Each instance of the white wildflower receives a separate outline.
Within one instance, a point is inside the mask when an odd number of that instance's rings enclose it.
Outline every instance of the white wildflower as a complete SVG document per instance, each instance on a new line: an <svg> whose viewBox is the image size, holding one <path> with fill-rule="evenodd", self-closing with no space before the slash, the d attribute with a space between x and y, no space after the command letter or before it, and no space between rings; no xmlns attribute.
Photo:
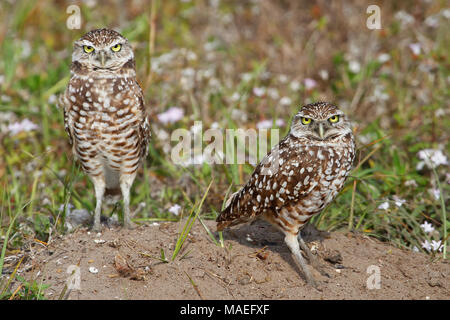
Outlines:
<svg viewBox="0 0 450 320"><path fill-rule="evenodd" d="M389 100L389 94L385 92L385 86L381 84L376 84L373 90L373 94L367 99L371 102L381 102Z"/></svg>
<svg viewBox="0 0 450 320"><path fill-rule="evenodd" d="M317 85L317 82L313 79L309 78L305 78L307 79L304 79L304 83L305 87L306 90L310 90L314 89Z"/></svg>
<svg viewBox="0 0 450 320"><path fill-rule="evenodd" d="M402 11L397 12L394 17L395 17L396 20L399 20L402 26L406 26L411 24L414 23L415 20L413 16L402 10Z"/></svg>
<svg viewBox="0 0 450 320"><path fill-rule="evenodd" d="M329 78L329 74L327 70L323 69L319 71L319 76L320 76L322 80L328 80Z"/></svg>
<svg viewBox="0 0 450 320"><path fill-rule="evenodd" d="M417 182L413 179L405 181L404 185L406 186L417 187L418 187L418 186Z"/></svg>
<svg viewBox="0 0 450 320"><path fill-rule="evenodd" d="M204 44L204 47L205 51L212 51L216 50L219 46L219 41L215 40L211 41L209 41Z"/></svg>
<svg viewBox="0 0 450 320"><path fill-rule="evenodd" d="M268 96L272 99L274 100L278 100L279 98L279 93L277 89L275 88L268 88L267 91Z"/></svg>
<svg viewBox="0 0 450 320"><path fill-rule="evenodd" d="M236 102L240 99L240 94L238 92L234 92L231 96L230 99L231 101Z"/></svg>
<svg viewBox="0 0 450 320"><path fill-rule="evenodd" d="M164 124L173 123L178 121L182 119L184 115L184 110L181 108L175 106L170 108L166 111L157 115L158 120L162 123Z"/></svg>
<svg viewBox="0 0 450 320"><path fill-rule="evenodd" d="M220 124L218 122L214 122L211 124L211 128L214 129L219 129L220 128Z"/></svg>
<svg viewBox="0 0 450 320"><path fill-rule="evenodd" d="M410 46L409 47L413 54L416 56L420 55L421 51L421 47L420 43L412 43L408 45Z"/></svg>
<svg viewBox="0 0 450 320"><path fill-rule="evenodd" d="M431 223L430 223L426 221L424 223L419 226L422 228L425 233L430 233L434 231L435 230Z"/></svg>
<svg viewBox="0 0 450 320"><path fill-rule="evenodd" d="M187 60L192 61L198 60L197 59L197 54L194 52L190 50L187 50L185 54Z"/></svg>
<svg viewBox="0 0 450 320"><path fill-rule="evenodd" d="M359 62L357 61L350 61L349 64L349 69L352 73L356 73L355 74L360 72L361 68L361 66Z"/></svg>
<svg viewBox="0 0 450 320"><path fill-rule="evenodd" d="M295 80L293 80L290 84L290 89L294 91L295 91L299 90L301 86L299 81Z"/></svg>
<svg viewBox="0 0 450 320"><path fill-rule="evenodd" d="M282 83L286 83L288 81L288 77L286 75L282 74L281 73L278 77L278 80Z"/></svg>
<svg viewBox="0 0 450 320"><path fill-rule="evenodd" d="M418 152L418 156L422 161L419 162L416 167L417 170L422 170L424 166L426 166L431 169L438 167L440 165L447 165L448 161L446 155L444 155L442 151L438 149L425 149Z"/></svg>
<svg viewBox="0 0 450 320"><path fill-rule="evenodd" d="M273 120L272 119L269 119L258 122L256 125L257 129L267 129L272 128L273 124ZM283 119L276 119L275 124L276 126L281 127L285 125L285 123Z"/></svg>
<svg viewBox="0 0 450 320"><path fill-rule="evenodd" d="M159 129L155 128L154 130L155 134L158 138L160 141L164 141L169 139L170 137L169 133L166 131L162 129Z"/></svg>
<svg viewBox="0 0 450 320"><path fill-rule="evenodd" d="M6 95L1 95L1 101L7 103L12 101L11 97Z"/></svg>
<svg viewBox="0 0 450 320"><path fill-rule="evenodd" d="M287 106L291 105L292 101L291 98L284 96L286 97L282 97L280 100L280 104L283 106Z"/></svg>
<svg viewBox="0 0 450 320"><path fill-rule="evenodd" d="M258 97L262 97L266 92L266 88L262 87L254 87L253 90L253 94Z"/></svg>
<svg viewBox="0 0 450 320"><path fill-rule="evenodd" d="M50 95L47 102L50 104L56 104L57 102L57 96L53 94L51 95Z"/></svg>
<svg viewBox="0 0 450 320"><path fill-rule="evenodd" d="M254 76L250 73L242 73L241 76L242 81L246 82L250 81L253 77Z"/></svg>
<svg viewBox="0 0 450 320"><path fill-rule="evenodd" d="M431 245L429 241L427 240L426 240L421 244L422 248L423 248L428 251L431 251Z"/></svg>
<svg viewBox="0 0 450 320"><path fill-rule="evenodd" d="M437 241L433 240L431 242L431 246L433 250L433 251L437 251L441 252L443 247L441 240Z"/></svg>
<svg viewBox="0 0 450 320"><path fill-rule="evenodd" d="M439 108L435 110L435 117L439 118L445 116L446 114L446 110L443 108Z"/></svg>
<svg viewBox="0 0 450 320"><path fill-rule="evenodd" d="M30 42L26 40L22 40L20 46L22 50L21 53L21 58L23 59L27 59L31 54L31 46Z"/></svg>
<svg viewBox="0 0 450 320"><path fill-rule="evenodd" d="M450 9L446 8L445 10L444 8L441 12L443 17L447 19L450 19Z"/></svg>
<svg viewBox="0 0 450 320"><path fill-rule="evenodd" d="M389 54L385 53L381 53L378 57L377 60L379 61L377 62L384 63L390 60L390 58L391 58Z"/></svg>
<svg viewBox="0 0 450 320"><path fill-rule="evenodd" d="M390 202L385 201L387 202L384 202L378 206L378 209L384 210L388 210L390 206L389 203Z"/></svg>
<svg viewBox="0 0 450 320"><path fill-rule="evenodd" d="M434 189L429 189L428 192L436 199L434 200L439 200L440 198L440 190L436 188L432 188Z"/></svg>
<svg viewBox="0 0 450 320"><path fill-rule="evenodd" d="M27 132L30 131L38 129L38 126L32 122L28 119L25 119L20 122L16 122L9 125L7 129L10 133L11 135L15 135L23 131Z"/></svg>
<svg viewBox="0 0 450 320"><path fill-rule="evenodd" d="M398 207L400 207L407 201L404 199L402 199L397 196L394 195L393 197L395 205Z"/></svg>
<svg viewBox="0 0 450 320"><path fill-rule="evenodd" d="M272 75L271 72L267 71L265 71L260 74L260 79L263 80L268 80L270 79Z"/></svg>
<svg viewBox="0 0 450 320"><path fill-rule="evenodd" d="M248 119L248 115L243 111L239 109L233 109L231 112L231 117L233 120L246 122Z"/></svg>
<svg viewBox="0 0 450 320"><path fill-rule="evenodd" d="M440 15L436 14L427 17L424 22L428 27L437 28L439 25L439 16Z"/></svg>
<svg viewBox="0 0 450 320"><path fill-rule="evenodd" d="M181 71L182 76L190 78L194 77L195 73L195 70L192 68L186 68Z"/></svg>
<svg viewBox="0 0 450 320"><path fill-rule="evenodd" d="M208 82L209 87L217 91L218 90L221 88L221 84L219 80L220 79L214 78L210 78Z"/></svg>
<svg viewBox="0 0 450 320"><path fill-rule="evenodd" d="M168 209L168 211L176 216L178 216L180 212L181 208L181 206L177 204L176 204L172 206Z"/></svg>

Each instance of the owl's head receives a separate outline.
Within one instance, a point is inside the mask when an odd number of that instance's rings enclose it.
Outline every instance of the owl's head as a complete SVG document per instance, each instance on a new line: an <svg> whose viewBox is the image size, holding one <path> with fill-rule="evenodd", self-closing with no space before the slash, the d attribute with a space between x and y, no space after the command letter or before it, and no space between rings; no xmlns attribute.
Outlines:
<svg viewBox="0 0 450 320"><path fill-rule="evenodd" d="M291 125L291 134L298 138L306 138L310 140L321 141L330 141L352 132L350 123L344 113L340 110L336 106L326 102L319 102L303 106L296 115L295 115Z"/></svg>
<svg viewBox="0 0 450 320"><path fill-rule="evenodd" d="M109 29L97 29L89 32L76 41L75 40L72 58L72 62L79 64L90 71L116 71L130 61L134 61L134 57L132 48L127 39L117 32Z"/></svg>

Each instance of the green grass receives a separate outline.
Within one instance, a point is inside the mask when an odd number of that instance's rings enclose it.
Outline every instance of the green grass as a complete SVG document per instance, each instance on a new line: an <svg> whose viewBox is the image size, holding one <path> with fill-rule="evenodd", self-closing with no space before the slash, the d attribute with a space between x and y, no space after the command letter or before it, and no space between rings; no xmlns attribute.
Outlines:
<svg viewBox="0 0 450 320"><path fill-rule="evenodd" d="M156 5L154 39L150 31L150 8L88 7L82 4L83 30L65 30L65 7L47 2L21 0L14 4L2 3L0 13L0 163L0 272L10 251L23 248L30 237L47 242L52 233L65 233L65 206L72 205L92 211L95 205L91 183L74 162L64 129L62 112L56 104L56 96L63 92L69 78L70 54L73 41L86 32L86 22L93 26L121 27L123 33L135 47L138 78L142 84L152 122L152 138L148 157L132 189L131 208L137 208L142 202L146 206L134 219L139 222L154 221L179 221L180 217L169 213L168 208L178 203L184 212L190 212L171 259L177 257L193 223L198 219L215 245L224 246L222 233L217 240L202 221L216 217L228 194L237 191L254 169L248 164L178 166L171 161L170 150L175 144L169 136L176 128L190 128L196 120L201 120L205 131L215 123L221 128L253 128L263 119L283 119L287 124L280 128L280 139L287 133L291 118L302 104L323 99L335 102L346 111L354 122L358 145L355 167L338 199L312 221L321 229L331 230L351 229L387 241L397 246L427 252L421 245L426 239L447 242L449 225L446 207L449 200L448 166L417 170L417 152L427 148L440 149L449 156L448 138L450 123L448 113L449 46L448 21L441 17L439 26L432 28L422 24L425 17L445 9L445 3L439 3L432 8L422 2L424 15L412 28L404 27L394 16L399 9L410 13L408 6L383 4L383 31L370 31L359 25L347 23L349 17L322 7L319 17L290 5L285 8L274 2L267 1L268 10L253 14L255 4L232 1L222 2L217 10L203 5L196 9L194 3L160 2ZM163 125L155 115L175 105L185 109L185 118L173 124ZM27 118L38 125L39 129L14 135L8 133L7 124ZM295 79L302 84L305 78L314 78L318 85L308 91L303 85L296 91L289 86ZM258 97L253 94L254 86L275 89L278 97L273 93ZM426 220L435 226L435 233L425 234L420 226ZM419 42L422 46L421 54L415 57L407 45ZM196 79L183 79L183 69L195 69ZM351 70L348 63L354 59L360 63L360 71ZM26 285L40 297L40 289L30 282ZM282 97L291 98L291 105L279 105ZM378 58L381 53L389 54L389 61L381 62ZM293 18L287 20L280 13L289 10ZM379 205L387 201L390 205L388 210L378 209ZM395 198L407 200L401 207L395 205ZM439 200L430 193L430 189L439 189ZM266 24L269 12L274 24L270 27ZM326 70L328 76L321 79L320 70ZM102 213L109 214L115 209L110 207ZM356 44L359 54L350 50ZM213 49L204 45L218 43ZM168 259L162 250L162 261ZM127 14L119 19L121 10ZM209 18L199 18L205 12ZM231 99L236 92L238 99Z"/></svg>

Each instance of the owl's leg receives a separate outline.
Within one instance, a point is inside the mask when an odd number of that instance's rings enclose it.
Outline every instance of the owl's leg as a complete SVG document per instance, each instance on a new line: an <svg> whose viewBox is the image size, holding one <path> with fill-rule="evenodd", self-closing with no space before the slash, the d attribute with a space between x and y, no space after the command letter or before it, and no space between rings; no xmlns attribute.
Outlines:
<svg viewBox="0 0 450 320"><path fill-rule="evenodd" d="M94 221L93 230L96 231L100 231L101 229L100 219L102 206L102 202L105 191L105 183L103 175L99 174L101 175L91 177L92 180L94 185L96 200L96 206L94 216Z"/></svg>
<svg viewBox="0 0 450 320"><path fill-rule="evenodd" d="M321 265L315 256L314 256L309 248L304 241L300 234L300 232L298 236L298 241L301 249L307 254L308 258L309 261L312 266L324 276L330 277L328 273L323 270L323 265Z"/></svg>
<svg viewBox="0 0 450 320"><path fill-rule="evenodd" d="M124 227L131 229L135 227L134 223L132 223L130 215L130 206L129 208L130 200L130 190L134 180L136 173L134 173L130 175L122 175L121 177L120 186L123 198L124 212Z"/></svg>
<svg viewBox="0 0 450 320"><path fill-rule="evenodd" d="M287 232L285 236L285 241L294 257L294 259L299 267L303 272L308 283L310 285L316 288L317 288L317 285L314 279L311 274L307 265L306 262L302 256L300 251L299 242L297 238L297 235Z"/></svg>

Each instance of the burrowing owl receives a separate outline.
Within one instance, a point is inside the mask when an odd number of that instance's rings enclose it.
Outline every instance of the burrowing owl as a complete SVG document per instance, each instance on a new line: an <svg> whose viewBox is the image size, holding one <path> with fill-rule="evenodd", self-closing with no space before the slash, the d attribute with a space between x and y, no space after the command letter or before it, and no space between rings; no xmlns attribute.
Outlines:
<svg viewBox="0 0 450 320"><path fill-rule="evenodd" d="M304 273L308 283L315 286L315 282L299 250L299 245L307 253L309 258L314 259L299 233L311 217L321 212L326 205L330 203L341 189L348 174L351 169L355 154L355 144L350 124L343 112L330 103L320 102L303 106L293 119L289 134L276 145L257 166L247 184L232 196L228 201L226 207L217 218L219 232L226 227L249 221L259 217L269 222L285 234L285 241Z"/></svg>
<svg viewBox="0 0 450 320"><path fill-rule="evenodd" d="M102 201L105 194L118 192L122 194L124 206L124 226L131 227L129 203L130 199L130 190L140 163L147 153L150 131L148 119L146 115L143 94L136 78L134 54L130 45L126 39L116 31L105 29L97 29L86 34L75 42L72 56L71 77L65 92L60 99L60 103L64 108L64 117L65 129L72 145L73 153L80 162L83 170L91 179L95 187L96 204L93 229L99 230Z"/></svg>

